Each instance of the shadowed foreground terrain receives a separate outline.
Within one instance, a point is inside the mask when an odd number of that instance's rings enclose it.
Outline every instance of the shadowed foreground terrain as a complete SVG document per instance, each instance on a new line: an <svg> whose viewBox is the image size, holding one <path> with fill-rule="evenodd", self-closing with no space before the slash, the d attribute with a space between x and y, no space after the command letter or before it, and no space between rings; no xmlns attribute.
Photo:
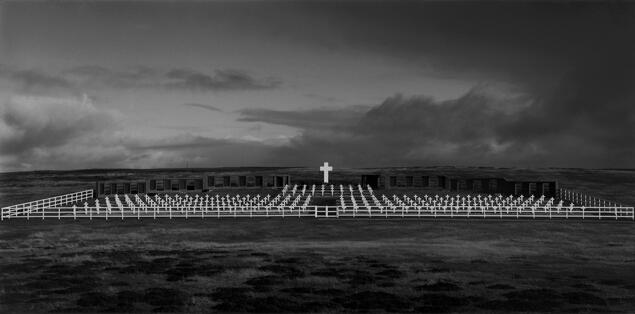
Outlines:
<svg viewBox="0 0 635 314"><path fill-rule="evenodd" d="M0 224L0 312L253 312L329 312L340 311L403 312L503 312L520 311L543 312L631 312L635 309L635 226L632 222L519 221L419 221L278 219L274 219L118 221L14 221Z"/></svg>

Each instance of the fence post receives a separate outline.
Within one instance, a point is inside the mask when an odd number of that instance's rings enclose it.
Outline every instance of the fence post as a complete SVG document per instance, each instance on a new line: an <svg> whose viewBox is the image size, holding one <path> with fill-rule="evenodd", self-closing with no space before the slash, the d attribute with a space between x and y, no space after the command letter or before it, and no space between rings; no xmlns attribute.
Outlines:
<svg viewBox="0 0 635 314"><path fill-rule="evenodd" d="M618 211L617 207L614 207L615 217L616 220L618 220Z"/></svg>
<svg viewBox="0 0 635 314"><path fill-rule="evenodd" d="M582 215L582 219L585 219L585 213L584 209L586 208L582 207L581 206Z"/></svg>
<svg viewBox="0 0 635 314"><path fill-rule="evenodd" d="M318 206L314 206L314 217L317 218L318 216Z"/></svg>

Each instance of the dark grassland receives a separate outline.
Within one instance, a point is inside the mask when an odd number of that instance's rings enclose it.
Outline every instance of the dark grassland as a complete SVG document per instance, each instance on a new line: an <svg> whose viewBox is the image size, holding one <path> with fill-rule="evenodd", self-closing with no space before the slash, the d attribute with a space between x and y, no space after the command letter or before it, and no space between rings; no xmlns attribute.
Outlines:
<svg viewBox="0 0 635 314"><path fill-rule="evenodd" d="M345 311L430 312L503 312L520 311L543 312L632 312L635 308L635 226L632 222L468 221L324 220L289 218L245 220L223 220L207 219L140 221L22 221L3 224L0 236L0 312L123 312L142 311L173 312L324 312Z"/></svg>
<svg viewBox="0 0 635 314"><path fill-rule="evenodd" d="M635 311L635 223L631 221L503 221L461 220L425 221L403 220L324 220L291 218L202 220L198 218L186 220L44 220L13 220L0 223L0 313L27 312L409 312L614 312L631 313ZM53 195L90 187L95 173L1 174L0 190L3 204L19 199L34 200L40 186ZM590 190L631 204L635 173L630 171L568 170L551 170L570 187ZM130 170L124 176L144 175Z"/></svg>

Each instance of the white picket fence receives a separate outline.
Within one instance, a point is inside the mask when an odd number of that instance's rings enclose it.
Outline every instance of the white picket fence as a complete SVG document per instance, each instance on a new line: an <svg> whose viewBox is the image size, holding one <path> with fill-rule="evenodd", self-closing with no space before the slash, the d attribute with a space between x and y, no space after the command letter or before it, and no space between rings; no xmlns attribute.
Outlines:
<svg viewBox="0 0 635 314"><path fill-rule="evenodd" d="M601 202L585 203L592 206L579 205L572 202L567 205L562 201L532 196L528 198L497 195L479 196L420 196L416 195L390 196L382 195L379 199L370 188L364 189L359 185L355 190L351 185L347 190L340 186L340 200L337 206L311 206L311 196L320 197L313 187L310 191L304 186L301 191L295 185L293 188L285 187L280 194L273 196L248 195L244 196L194 195L156 195L152 197L145 195L123 195L123 200L117 195L103 199L93 199L93 190L88 190L2 208L1 220L18 219L85 219L102 218L106 219L145 218L213 218L296 217L333 218L422 218L507 219L562 219L635 220L635 211L633 207Z"/></svg>
<svg viewBox="0 0 635 314"><path fill-rule="evenodd" d="M337 217L343 217L360 218L364 217L373 218L379 218L383 217L388 218L394 217L403 218L478 218L519 219L596 219L635 220L635 212L633 207L594 207L574 206L562 207L550 206L546 207L522 206L462 206L401 206L387 207L359 206L356 208L338 208Z"/></svg>
<svg viewBox="0 0 635 314"><path fill-rule="evenodd" d="M341 218L437 218L530 219L590 219L635 220L635 212L633 207L589 207L579 206L562 208L550 207L541 208L513 206L500 208L480 206L469 207L455 206L397 206L391 207L361 206L357 207L323 206L218 206L193 206L189 207L153 206L140 207L130 206L113 207L109 209L103 207L89 206L55 207L41 208L37 211L27 210L19 215L3 213L3 219L14 219L18 218L27 219L60 219L64 218L85 219L102 218L106 219L145 218L186 218L231 218L286 217Z"/></svg>
<svg viewBox="0 0 635 314"><path fill-rule="evenodd" d="M85 190L67 194L34 201L1 208L1 212L0 219L23 216L28 215L33 212L37 212L47 210L51 208L58 207L69 204L85 201L93 198L93 190Z"/></svg>

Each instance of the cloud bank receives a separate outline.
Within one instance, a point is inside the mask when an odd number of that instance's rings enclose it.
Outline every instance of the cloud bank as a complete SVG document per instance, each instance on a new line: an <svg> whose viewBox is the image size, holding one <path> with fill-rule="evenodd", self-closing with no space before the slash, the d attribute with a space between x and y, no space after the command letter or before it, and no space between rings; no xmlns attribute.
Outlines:
<svg viewBox="0 0 635 314"><path fill-rule="evenodd" d="M323 111L315 113L303 111L282 113L270 110L243 111L243 120L296 126L302 130L301 135L293 139L289 145L276 150L275 157L290 164L302 159L308 165L327 160L347 166L438 165L473 165L539 167L557 166L568 167L632 167L635 154L635 90L629 87L635 73L632 68L623 68L624 62L615 68L605 67L572 73L564 78L557 88L546 94L529 100L525 97L502 98L478 86L455 100L437 101L428 97L395 95L356 117L346 110ZM296 121L310 121L306 123L293 123Z"/></svg>
<svg viewBox="0 0 635 314"><path fill-rule="evenodd" d="M326 160L339 166L468 165L536 167L632 167L635 154L635 90L630 88L628 81L635 78L635 72L619 63L614 67L590 68L566 75L557 87L540 97L503 97L483 86L478 86L454 100L438 101L430 97L395 95L374 106L357 106L303 110L244 109L237 112L239 121L289 126L300 130L299 135L282 144L273 145L262 141L212 138L185 133L159 140L148 140L117 132L117 114L99 109L91 103L75 98L33 97L13 97L3 105L0 117L2 164L4 169L122 167L182 167L187 164L193 167L263 165L314 165ZM214 111L219 109L208 105L194 103L183 105Z"/></svg>
<svg viewBox="0 0 635 314"><path fill-rule="evenodd" d="M183 106L195 108L199 108L210 111L217 112L221 112L222 110L214 106L208 104L192 103L184 103Z"/></svg>
<svg viewBox="0 0 635 314"><path fill-rule="evenodd" d="M117 70L101 66L91 65L73 67L57 73L49 73L36 69L20 69L0 64L0 79L8 80L13 90L23 93L77 92L87 89L166 89L182 91L199 92L240 91L275 89L281 86L281 80L271 77L257 78L243 70L231 69L219 69L210 74L200 71L184 68L173 68L166 71L150 67L138 66Z"/></svg>
<svg viewBox="0 0 635 314"><path fill-rule="evenodd" d="M239 165L314 165L326 160L339 166L449 165L605 167L635 167L635 6L628 3L543 3L363 2L327 3L302 1L278 3L199 3L180 6L152 2L153 15L144 14L150 7L134 4L135 14L121 15L119 10L66 10L57 21L84 21L79 24L56 23L58 37L47 45L65 49L42 50L44 55L76 50L88 60L101 48L108 54L125 54L111 61L126 64L142 58L150 45L164 61L191 57L191 49L204 53L220 51L217 42L222 42L230 55L235 48L258 47L247 54L262 70L277 66L276 71L287 76L289 89L275 92L288 96L249 104L252 108L222 113L242 124L253 123L253 134L258 134L264 124L282 126L281 137L297 135L282 143L207 137L182 132L160 140L146 140L136 134L120 132L117 114L80 100L86 90L149 96L160 90L189 97L181 100L170 99L168 106L184 106L219 113L219 109L187 93L262 91L281 89L281 79L258 76L241 69L188 68L167 63L164 69L143 66L115 68L99 65L76 66L58 72L0 65L0 93L10 95L0 102L0 163L3 169L57 169L91 167L155 167ZM349 72L380 63L395 65L395 73L383 73L381 79L394 88L382 95L385 99L364 107L314 108L309 105L342 104L341 95L369 96L380 81L358 74L357 89L331 97L330 86L346 86ZM410 77L461 80L477 86L452 100L438 101L426 95L398 94L399 84ZM8 14L19 27L5 27L15 46L36 37L43 28L54 28L47 18L32 19L33 7ZM151 41L151 33L143 31L130 39L135 45L120 41L122 31L134 35L125 22L145 23L159 35ZM505 84L512 97L488 89L483 83ZM299 95L313 101L288 111L290 102ZM236 38L212 37L208 30L246 35ZM302 85L308 76L317 78L327 87ZM331 63L340 55L366 63ZM68 33L76 29L80 39L70 40ZM173 30L173 42L161 35ZM187 17L191 23L182 23L173 16ZM26 45L22 53L38 52ZM241 19L246 12L251 12L249 22ZM290 62L274 63L271 57ZM52 64L45 57L41 64ZM51 13L43 9L42 18ZM242 106L244 98L234 100ZM14 60L30 60L20 56Z"/></svg>
<svg viewBox="0 0 635 314"><path fill-rule="evenodd" d="M100 109L89 100L72 97L61 98L26 96L15 96L0 107L0 168L7 170L113 168L185 167L186 165L204 167L216 163L222 165L239 166L247 164L262 164L263 160L271 160L274 146L266 145L257 141L209 138L185 133L158 140L149 140L121 130L121 113Z"/></svg>
<svg viewBox="0 0 635 314"><path fill-rule="evenodd" d="M98 107L77 97L14 96L0 106L0 136L1 164L4 169L54 169L104 167L180 167L186 164L199 167L261 165L313 165L325 160L341 166L450 165L601 167L632 167L635 154L635 88L631 85L635 80L635 63L629 63L628 58L615 58L602 64L592 64L571 71L553 88L541 94L503 96L481 84L456 99L441 101L422 95L408 96L397 94L374 106L356 106L302 110L244 109L237 111L239 122L280 125L296 128L300 133L286 142L273 144L264 141L213 138L185 133L160 140L146 140L117 131L118 114ZM65 86L55 80L24 80L24 87L31 90L47 85ZM184 106L219 112L218 108L206 104L185 102Z"/></svg>
<svg viewBox="0 0 635 314"><path fill-rule="evenodd" d="M35 96L13 96L0 107L0 149L1 153L0 162L5 168L15 168L48 167L54 165L66 164L86 158L86 153L93 154L95 150L100 148L101 139L108 136L102 132L112 129L118 118L116 113L96 108L90 101L69 97L64 98ZM94 156L85 160L97 161L101 162L102 157Z"/></svg>

